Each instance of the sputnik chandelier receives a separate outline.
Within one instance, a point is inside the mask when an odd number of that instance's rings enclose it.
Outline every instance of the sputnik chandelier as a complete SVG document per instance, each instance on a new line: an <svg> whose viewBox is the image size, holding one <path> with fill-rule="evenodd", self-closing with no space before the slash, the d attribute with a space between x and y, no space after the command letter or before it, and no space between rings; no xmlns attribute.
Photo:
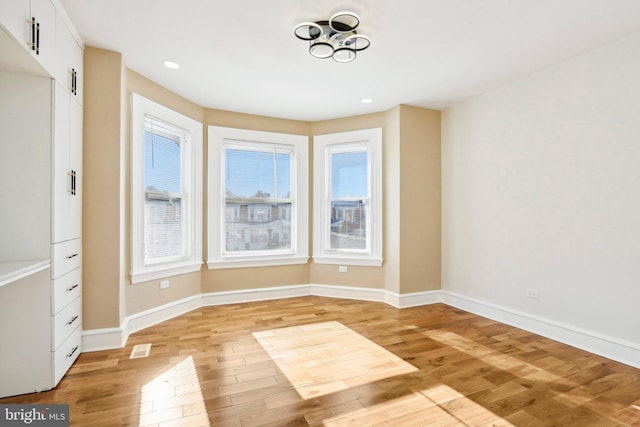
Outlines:
<svg viewBox="0 0 640 427"><path fill-rule="evenodd" d="M309 53L316 58L332 58L337 62L344 63L353 61L356 57L358 52L362 51L368 48L371 43L368 37L357 33L356 29L360 23L360 19L355 13L347 11L343 11L335 14L327 20L312 22L304 22L297 25L294 29L294 33L297 38L310 43L309 48Z"/></svg>

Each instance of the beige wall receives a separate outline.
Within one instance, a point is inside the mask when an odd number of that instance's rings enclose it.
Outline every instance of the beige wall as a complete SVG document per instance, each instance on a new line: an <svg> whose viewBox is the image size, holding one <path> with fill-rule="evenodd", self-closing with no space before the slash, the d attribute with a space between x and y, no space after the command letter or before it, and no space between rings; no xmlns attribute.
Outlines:
<svg viewBox="0 0 640 427"><path fill-rule="evenodd" d="M202 108L132 71L124 68L120 54L87 47L85 54L85 170L84 237L85 329L118 327L124 316L133 314L201 293L250 289L313 283L384 289L399 293L415 292L440 288L440 180L440 112L405 106L397 106L385 112L314 122L289 120ZM207 126L211 125L309 136L379 127L383 128L383 267L349 266L349 273L338 273L338 266L309 263L304 265L208 270L205 264L201 271L170 278L170 289L159 290L159 280L130 285L130 231L130 95L132 91L203 123L203 205L203 255L207 260ZM312 142L310 137L310 193L313 187ZM309 254L312 247L312 227L309 227ZM309 224L313 220L309 208Z"/></svg>
<svg viewBox="0 0 640 427"><path fill-rule="evenodd" d="M400 105L389 110L385 114L386 127L383 132L383 207L383 237L384 277L386 290L396 293L400 293L400 194L398 190L400 186Z"/></svg>
<svg viewBox="0 0 640 427"><path fill-rule="evenodd" d="M84 60L83 187L83 329L120 327L120 273L121 269L120 260L120 215L121 211L120 184L121 116L122 56L118 53L87 47L84 53Z"/></svg>
<svg viewBox="0 0 640 427"><path fill-rule="evenodd" d="M441 280L441 258L440 254L441 242L441 206L440 127L441 115L439 111L430 110L402 105L400 109L400 163L399 167L400 181L399 189L400 199L400 252L399 256L400 266L400 294L439 289Z"/></svg>

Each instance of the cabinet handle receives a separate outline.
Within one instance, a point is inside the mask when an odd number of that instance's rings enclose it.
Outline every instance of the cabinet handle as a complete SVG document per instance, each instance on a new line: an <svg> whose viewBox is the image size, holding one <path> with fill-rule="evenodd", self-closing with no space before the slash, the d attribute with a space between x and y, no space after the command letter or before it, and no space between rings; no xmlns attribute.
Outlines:
<svg viewBox="0 0 640 427"><path fill-rule="evenodd" d="M69 71L70 77L70 90L71 94L76 95L77 95L77 72L74 67Z"/></svg>
<svg viewBox="0 0 640 427"><path fill-rule="evenodd" d="M40 25L38 22L36 25L36 55L39 55L40 43Z"/></svg>
<svg viewBox="0 0 640 427"><path fill-rule="evenodd" d="M68 178L69 176L67 192L73 194L73 171L71 171L67 173Z"/></svg>
<svg viewBox="0 0 640 427"><path fill-rule="evenodd" d="M74 285L66 289L66 291L70 292L72 291L80 285L78 284L74 284Z"/></svg>
<svg viewBox="0 0 640 427"><path fill-rule="evenodd" d="M79 346L78 345L76 346L72 349L72 351L65 357L68 358L72 357L74 353L78 350Z"/></svg>
<svg viewBox="0 0 640 427"><path fill-rule="evenodd" d="M66 190L72 195L76 195L76 182L77 172L73 170L72 170L66 174L70 177L70 184L68 189Z"/></svg>
<svg viewBox="0 0 640 427"><path fill-rule="evenodd" d="M79 315L75 315L71 320L66 323L67 327L68 326L74 323L79 317Z"/></svg>
<svg viewBox="0 0 640 427"><path fill-rule="evenodd" d="M31 38L30 42L27 42L27 44L31 49L32 50L36 51L36 24L35 17L33 17L29 20L28 18L27 22L30 26L31 30Z"/></svg>
<svg viewBox="0 0 640 427"><path fill-rule="evenodd" d="M79 253L77 253L64 257L67 259L71 259L79 255L77 254Z"/></svg>

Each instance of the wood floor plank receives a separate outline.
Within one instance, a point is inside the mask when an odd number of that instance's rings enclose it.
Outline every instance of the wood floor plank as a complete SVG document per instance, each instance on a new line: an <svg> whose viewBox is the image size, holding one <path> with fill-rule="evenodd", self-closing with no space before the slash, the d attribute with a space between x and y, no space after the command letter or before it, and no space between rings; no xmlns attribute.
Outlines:
<svg viewBox="0 0 640 427"><path fill-rule="evenodd" d="M200 308L131 335L125 348L82 354L55 390L1 399L0 403L69 403L72 426L331 426L512 426L640 426L640 370L635 369L527 332L441 304L399 310L381 303L313 297L288 299ZM153 344L148 358L128 359L134 344Z"/></svg>

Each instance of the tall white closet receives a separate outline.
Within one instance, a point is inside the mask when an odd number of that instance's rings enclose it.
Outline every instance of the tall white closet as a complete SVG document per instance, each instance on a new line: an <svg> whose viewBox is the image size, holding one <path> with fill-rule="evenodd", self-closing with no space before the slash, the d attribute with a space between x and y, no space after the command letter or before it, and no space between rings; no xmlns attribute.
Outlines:
<svg viewBox="0 0 640 427"><path fill-rule="evenodd" d="M81 42L57 0L13 0L0 2L0 343L0 397L45 390L54 388L81 352L82 314L82 79L83 59Z"/></svg>

